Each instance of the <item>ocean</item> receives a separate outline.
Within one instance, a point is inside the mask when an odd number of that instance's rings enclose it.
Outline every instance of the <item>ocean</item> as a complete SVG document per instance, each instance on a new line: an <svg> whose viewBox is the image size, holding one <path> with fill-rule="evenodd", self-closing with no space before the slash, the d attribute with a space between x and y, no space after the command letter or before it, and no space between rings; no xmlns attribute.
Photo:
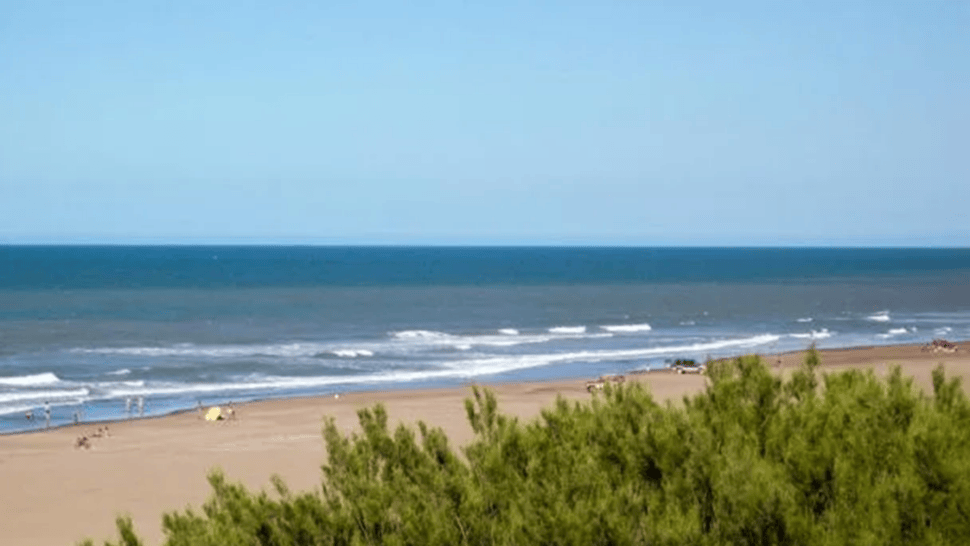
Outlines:
<svg viewBox="0 0 970 546"><path fill-rule="evenodd" d="M970 249L689 248L167 246L0 246L0 433L44 428L44 405L50 404L52 426L164 414L210 404L344 392L593 376L662 367L669 359L731 356L754 352L765 354L802 349L813 343L822 348L927 342L940 336L955 342L970 338Z"/></svg>

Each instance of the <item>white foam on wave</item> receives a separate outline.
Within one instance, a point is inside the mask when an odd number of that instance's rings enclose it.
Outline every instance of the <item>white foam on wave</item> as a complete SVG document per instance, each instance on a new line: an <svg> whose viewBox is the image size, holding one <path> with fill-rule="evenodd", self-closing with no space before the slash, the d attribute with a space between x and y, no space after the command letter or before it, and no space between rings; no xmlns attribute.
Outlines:
<svg viewBox="0 0 970 546"><path fill-rule="evenodd" d="M623 360L707 352L729 349L751 348L776 342L780 336L769 334L745 338L722 340L695 344L637 349L588 351L500 356L476 359L457 360L446 364L441 368L429 370L387 371L358 376L251 376L240 382L203 384L164 384L148 385L142 388L118 386L108 392L107 397L178 395L198 393L208 393L316 388L353 384L389 383L466 378L496 374L566 362L596 362L612 360Z"/></svg>
<svg viewBox="0 0 970 546"><path fill-rule="evenodd" d="M909 331L905 328L893 328L883 334L878 334L877 337L885 339L902 335L909 333Z"/></svg>
<svg viewBox="0 0 970 546"><path fill-rule="evenodd" d="M347 358L364 357L369 357L374 355L374 352L369 350L340 349L340 350L331 351L335 356Z"/></svg>
<svg viewBox="0 0 970 546"><path fill-rule="evenodd" d="M317 343L287 343L283 344L257 345L203 345L185 344L163 347L86 348L73 349L72 352L96 354L135 356L154 357L191 357L234 358L252 356L266 356L287 357L310 356L326 351L328 346Z"/></svg>
<svg viewBox="0 0 970 546"><path fill-rule="evenodd" d="M128 381L98 382L88 383L86 386L93 388L92 396L97 396L99 393L109 391L116 388L135 387L143 387L147 384L146 380L132 380Z"/></svg>
<svg viewBox="0 0 970 546"><path fill-rule="evenodd" d="M380 352L411 351L450 346L464 351L467 346L483 346L506 347L523 344L536 344L573 337L593 338L600 337L610 337L611 333L586 334L586 326L550 328L547 335L522 335L517 329L505 328L492 335L457 335L431 330L405 330L388 333L392 340L365 342L352 347L341 343L299 342L253 345L198 345L187 343L165 346L74 348L70 352L83 354L116 355L150 358L219 359L262 358L306 358L332 355L343 358L368 357ZM115 375L125 375L131 372L127 367L108 374Z"/></svg>
<svg viewBox="0 0 970 546"><path fill-rule="evenodd" d="M941 336L942 336L948 333L952 332L952 328L947 326L948 327L942 327L935 330L934 331L934 335Z"/></svg>
<svg viewBox="0 0 970 546"><path fill-rule="evenodd" d="M796 319L796 322L802 323L806 323L814 321L812 317L802 317L804 318L800 318Z"/></svg>
<svg viewBox="0 0 970 546"><path fill-rule="evenodd" d="M866 320L877 322L890 322L891 318L888 311L880 311L882 312L875 313L866 317Z"/></svg>
<svg viewBox="0 0 970 546"><path fill-rule="evenodd" d="M37 404L22 404L20 405L8 405L0 406L0 415L18 414L22 414L28 411L33 411Z"/></svg>
<svg viewBox="0 0 970 546"><path fill-rule="evenodd" d="M467 350L474 346L508 347L526 344L537 344L567 338L584 338L607 337L613 334L585 334L585 327L563 327L559 329L554 328L549 330L551 335L523 335L516 329L502 329L493 335L456 335L433 331L423 330L414 330L391 333L396 341L405 342L407 347L421 348L425 346L438 347L449 347L459 350Z"/></svg>
<svg viewBox="0 0 970 546"><path fill-rule="evenodd" d="M124 368L116 370L109 372L107 372L106 375L116 375L118 376L123 375L127 375L131 373L131 370L127 368Z"/></svg>
<svg viewBox="0 0 970 546"><path fill-rule="evenodd" d="M44 373L10 377L0 377L0 385L18 387L27 387L47 385L58 383L61 381L54 373L48 372Z"/></svg>
<svg viewBox="0 0 970 546"><path fill-rule="evenodd" d="M48 401L53 402L58 400L71 399L80 399L88 396L91 392L86 388L80 388L78 389L64 389L37 391L20 391L16 392L0 393L0 403L4 404L9 403L20 403L30 401Z"/></svg>
<svg viewBox="0 0 970 546"><path fill-rule="evenodd" d="M120 398L138 396L152 397L163 396L181 396L195 394L272 391L277 390L314 388L352 384L362 384L398 381L399 376L409 377L415 379L431 379L440 375L435 371L389 372L356 376L250 376L246 381L215 383L161 383L139 387L128 387L120 386L106 391L105 398Z"/></svg>
<svg viewBox="0 0 970 546"><path fill-rule="evenodd" d="M448 376L457 377L469 377L481 375L489 375L567 362L587 362L591 363L614 360L628 360L691 353L700 353L733 348L750 348L779 341L779 335L765 334L746 338L715 341L695 344L635 349L625 349L525 355L486 358L452 363L453 373Z"/></svg>
<svg viewBox="0 0 970 546"><path fill-rule="evenodd" d="M686 320L688 321L684 321L680 322L680 325L685 326L692 326L696 324L696 322L692 320Z"/></svg>
<svg viewBox="0 0 970 546"><path fill-rule="evenodd" d="M425 340L430 340L447 339L455 336L442 332L423 330L407 330L405 331L392 332L391 334L395 339L404 340L410 340L414 339Z"/></svg>
<svg viewBox="0 0 970 546"><path fill-rule="evenodd" d="M585 333L587 329L586 326L556 326L548 329L548 332L554 334L581 334Z"/></svg>
<svg viewBox="0 0 970 546"><path fill-rule="evenodd" d="M822 328L821 330L813 330L808 333L796 333L790 334L790 337L801 339L826 339L831 337L832 333L826 328Z"/></svg>
<svg viewBox="0 0 970 546"><path fill-rule="evenodd" d="M323 354L333 354L340 357L353 356L373 356L373 350L346 348L339 345L312 342L295 342L291 343L256 345L203 345L183 344L165 347L142 347L79 349L73 349L72 352L161 358L172 357L221 359L226 358L253 358L260 357L291 358L312 357ZM111 375L126 375L131 371L125 368L108 373Z"/></svg>
<svg viewBox="0 0 970 546"><path fill-rule="evenodd" d="M608 332L621 333L635 333L651 331L652 329L651 325L646 323L641 324L619 325L611 325L601 326L600 328Z"/></svg>

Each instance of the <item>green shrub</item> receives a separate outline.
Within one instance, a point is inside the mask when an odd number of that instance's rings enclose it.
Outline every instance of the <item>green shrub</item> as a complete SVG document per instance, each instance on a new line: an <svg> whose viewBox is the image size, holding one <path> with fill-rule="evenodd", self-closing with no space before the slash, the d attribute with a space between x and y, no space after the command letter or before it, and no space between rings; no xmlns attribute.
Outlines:
<svg viewBox="0 0 970 546"><path fill-rule="evenodd" d="M934 372L933 395L921 394L897 368L882 381L870 371L853 370L816 377L819 356L812 350L804 366L784 381L754 357L710 364L708 388L678 404L659 405L639 383L611 386L588 402L568 402L561 398L528 424L499 412L493 393L477 389L465 406L475 437L459 456L441 431L419 423L417 431L402 425L391 431L383 406L359 411L361 432L344 437L331 419L325 422L323 434L328 453L320 492L293 494L277 478L274 493L253 493L214 472L209 478L214 493L201 510L164 515L163 524L168 546L420 544L956 544L970 536L970 403L956 380L946 380L941 367ZM119 546L140 545L129 520L119 519Z"/></svg>

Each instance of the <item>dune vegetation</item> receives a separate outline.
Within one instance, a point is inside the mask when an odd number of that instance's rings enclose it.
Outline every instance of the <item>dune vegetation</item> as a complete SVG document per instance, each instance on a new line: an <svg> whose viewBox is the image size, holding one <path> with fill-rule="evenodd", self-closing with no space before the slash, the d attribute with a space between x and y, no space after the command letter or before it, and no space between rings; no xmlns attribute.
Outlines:
<svg viewBox="0 0 970 546"><path fill-rule="evenodd" d="M707 389L678 403L658 404L643 386L634 382L609 387L586 403L560 400L529 423L502 414L491 391L476 389L465 408L476 437L458 451L441 431L424 426L390 428L383 406L359 411L360 432L347 436L330 420L323 425L327 454L319 491L293 493L277 478L273 492L252 492L215 472L208 477L214 492L202 509L166 514L162 522L168 546L420 544L618 544L957 544L970 537L970 404L958 381L935 369L931 394L920 391L898 368L885 379L860 369L820 375L818 354L812 350L801 368L781 377L753 356L709 365ZM129 519L118 519L119 540L105 545L133 546L141 543Z"/></svg>

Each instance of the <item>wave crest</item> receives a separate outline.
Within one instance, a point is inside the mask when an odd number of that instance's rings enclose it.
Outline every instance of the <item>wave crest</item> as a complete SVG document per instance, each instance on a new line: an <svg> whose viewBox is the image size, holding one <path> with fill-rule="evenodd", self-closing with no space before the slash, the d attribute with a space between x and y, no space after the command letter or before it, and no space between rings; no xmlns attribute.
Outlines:
<svg viewBox="0 0 970 546"><path fill-rule="evenodd" d="M887 331L886 333L877 335L879 338L886 339L910 333L906 328L894 328Z"/></svg>
<svg viewBox="0 0 970 546"><path fill-rule="evenodd" d="M412 340L414 339L429 340L445 339L453 337L449 334L441 332L425 330L406 330L404 331L392 332L391 334L395 339L404 340Z"/></svg>
<svg viewBox="0 0 970 546"><path fill-rule="evenodd" d="M826 339L831 337L832 333L826 328L822 328L821 330L813 330L808 333L796 333L790 334L790 338L791 337L798 339Z"/></svg>
<svg viewBox="0 0 970 546"><path fill-rule="evenodd" d="M556 326L548 329L548 332L554 334L581 334L585 333L587 329L586 326Z"/></svg>
<svg viewBox="0 0 970 546"><path fill-rule="evenodd" d="M332 354L336 356L345 358L364 357L369 357L374 355L373 351L367 350L342 349L333 351L332 350Z"/></svg>
<svg viewBox="0 0 970 546"><path fill-rule="evenodd" d="M43 373L9 377L0 377L0 385L6 386L25 387L47 385L58 383L61 381L54 373L48 372Z"/></svg>
<svg viewBox="0 0 970 546"><path fill-rule="evenodd" d="M53 402L68 399L74 400L88 396L91 392L86 388L68 390L62 389L58 390L36 391L24 391L8 393L0 393L0 403L22 402L33 401L37 402L48 401Z"/></svg>
<svg viewBox="0 0 970 546"><path fill-rule="evenodd" d="M651 325L646 323L641 324L619 325L611 325L601 326L600 328L608 332L621 333L634 333L651 331L652 329Z"/></svg>

